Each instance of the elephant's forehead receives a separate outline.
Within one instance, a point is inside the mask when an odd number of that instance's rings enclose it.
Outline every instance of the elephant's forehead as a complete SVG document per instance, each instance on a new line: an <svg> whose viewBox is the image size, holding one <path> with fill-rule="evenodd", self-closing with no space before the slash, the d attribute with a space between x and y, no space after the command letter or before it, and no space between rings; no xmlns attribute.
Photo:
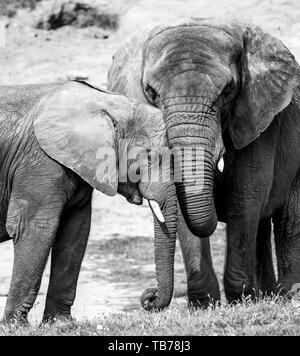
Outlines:
<svg viewBox="0 0 300 356"><path fill-rule="evenodd" d="M214 27L195 25L191 25L189 26L181 26L171 27L161 31L151 38L149 40L146 45L146 51L149 56L158 54L163 55L168 54L170 55L178 52L191 51L197 53L204 50L213 51L219 53L233 46L234 41L230 35L221 29Z"/></svg>

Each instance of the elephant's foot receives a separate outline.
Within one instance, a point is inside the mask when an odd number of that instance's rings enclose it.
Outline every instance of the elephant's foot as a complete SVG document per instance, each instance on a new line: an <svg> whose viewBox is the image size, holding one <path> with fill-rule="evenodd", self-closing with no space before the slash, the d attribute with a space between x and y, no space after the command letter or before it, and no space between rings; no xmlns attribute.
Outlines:
<svg viewBox="0 0 300 356"><path fill-rule="evenodd" d="M28 324L28 314L31 308L28 304L24 304L26 305L22 305L17 308L11 307L6 307L3 319L4 324L5 323L9 323L25 325Z"/></svg>
<svg viewBox="0 0 300 356"><path fill-rule="evenodd" d="M239 303L243 303L250 298L253 301L251 302L255 302L257 299L255 293L248 291L245 290L244 292L240 293L235 293L227 294L226 292L226 298L228 303L232 305L238 304Z"/></svg>
<svg viewBox="0 0 300 356"><path fill-rule="evenodd" d="M71 315L72 314L59 313L53 314L55 313L48 313L43 315L42 323L51 323L49 324L56 322L57 320L68 321L72 321L73 319Z"/></svg>
<svg viewBox="0 0 300 356"><path fill-rule="evenodd" d="M70 320L72 319L71 314L71 306L73 305L73 301L67 301L63 299L55 300L51 300L49 297L47 300L45 309L43 317L43 322L52 322L58 319L63 319Z"/></svg>
<svg viewBox="0 0 300 356"><path fill-rule="evenodd" d="M243 302L245 299L250 297L254 302L257 296L256 293L257 293L256 289L246 276L239 274L239 276L225 273L224 284L225 292L228 303L234 303Z"/></svg>
<svg viewBox="0 0 300 356"><path fill-rule="evenodd" d="M214 271L211 271L211 273L204 275L199 270L198 272L188 277L188 303L189 307L198 308L207 308L211 306L215 306L219 303L221 298L220 293L218 281Z"/></svg>
<svg viewBox="0 0 300 356"><path fill-rule="evenodd" d="M25 314L17 312L12 312L14 313L6 314L5 314L2 320L2 322L6 324L23 325L27 325L28 323L28 318L27 320L28 314L28 313Z"/></svg>
<svg viewBox="0 0 300 356"><path fill-rule="evenodd" d="M50 324L54 323L59 320L60 321L72 321L73 319L73 318L70 313L68 316L67 314L63 314L57 313L59 314L46 314L43 316L42 323L45 324L45 323Z"/></svg>
<svg viewBox="0 0 300 356"><path fill-rule="evenodd" d="M206 294L208 295L198 296L188 295L188 306L189 308L198 309L206 309L211 307L215 307L219 305L220 301L220 296L215 295L217 296L214 298L209 295L211 294Z"/></svg>
<svg viewBox="0 0 300 356"><path fill-rule="evenodd" d="M277 293L277 286L276 279L273 279L273 275L270 275L270 279L268 280L267 278L259 279L257 277L257 296L261 299L267 298L272 296ZM265 275L268 276L268 274Z"/></svg>
<svg viewBox="0 0 300 356"><path fill-rule="evenodd" d="M4 322L9 323L28 324L28 315L34 304L38 293L38 289L37 287L26 290L23 288L23 284L19 285L17 282L14 286L13 281L7 300L4 313ZM21 294L24 289L26 293ZM21 284L23 281L21 279Z"/></svg>

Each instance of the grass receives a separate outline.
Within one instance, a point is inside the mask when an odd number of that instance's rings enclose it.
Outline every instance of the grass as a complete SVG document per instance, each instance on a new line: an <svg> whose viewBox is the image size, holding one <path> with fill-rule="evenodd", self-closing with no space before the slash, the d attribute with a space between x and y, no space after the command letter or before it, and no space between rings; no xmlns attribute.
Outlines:
<svg viewBox="0 0 300 356"><path fill-rule="evenodd" d="M149 335L155 336L164 335L205 335L209 336L220 335L263 335L267 336L300 335L300 305L276 296L267 299L259 300L255 303L245 298L242 303L232 306L225 304L219 307L206 310L188 309L182 298L175 298L171 307L160 313L148 313L141 309L138 298L127 298L127 303L124 308L125 312L109 314L99 318L89 318L89 320L77 321L58 320L50 324L13 325L0 324L0 336L6 335L66 336L77 335L123 336L138 335L142 336ZM111 240L94 240L90 241L85 259L86 263L82 273L86 273L93 280L99 282L99 298L101 298L101 281L118 284L118 288L131 292L131 288L141 293L144 288L154 286L155 280L155 274L153 260L153 243L149 236L130 236L115 234ZM221 277L223 270L225 243L224 230L217 230L212 239L212 251L215 268L222 288ZM185 278L186 279L181 253L178 246L176 253L176 265L175 296L180 290L186 292Z"/></svg>
<svg viewBox="0 0 300 356"><path fill-rule="evenodd" d="M241 303L234 306L226 305L206 310L187 309L186 303L182 303L175 298L170 308L160 313L149 313L142 310L137 301L132 307L125 308L128 312L110 314L102 317L81 321L74 321L58 320L50 324L13 325L0 324L0 336L7 335L22 336L26 335L49 336L93 335L98 336L125 336L136 335L141 336L150 335L154 336L165 335L207 336L224 335L277 336L300 335L300 304L293 303L277 296L254 302L246 298ZM92 241L89 245L87 258L90 259L89 271L96 271L92 277L100 281L103 277L111 283L118 283L123 280L125 289L130 287L135 281L135 288L148 287L150 280L154 281L154 268L142 268L153 264L153 256L149 251L153 248L151 239L140 236L134 238L120 239L117 235L114 239L107 241ZM223 238L224 231L218 231L213 241L213 253L218 263L216 267L217 273L221 273L222 266L220 258L224 251ZM185 288L184 283L185 276L181 254L178 248L177 252L176 279L176 289ZM107 271L104 275L98 274L97 269L103 271L106 265ZM137 269L136 265L142 267Z"/></svg>
<svg viewBox="0 0 300 356"><path fill-rule="evenodd" d="M294 308L288 301L274 297L270 299L254 303L246 300L241 304L234 306L223 306L215 309L201 310L189 310L183 306L175 305L162 313L149 313L142 311L137 311L129 313L111 315L89 321L88 320L80 322L59 320L51 324L24 326L0 324L0 336L7 335L22 336L26 335L49 336L69 336L73 335L82 336L86 335L105 336L121 336L136 335L141 336L150 335L155 336L162 335L213 336L217 335L240 336L246 335L253 336L291 336L300 335L300 308Z"/></svg>

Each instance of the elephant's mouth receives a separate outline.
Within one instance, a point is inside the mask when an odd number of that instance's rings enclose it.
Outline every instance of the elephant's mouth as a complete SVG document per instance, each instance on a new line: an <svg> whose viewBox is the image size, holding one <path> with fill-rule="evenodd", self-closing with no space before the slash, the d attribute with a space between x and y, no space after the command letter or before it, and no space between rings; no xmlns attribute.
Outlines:
<svg viewBox="0 0 300 356"><path fill-rule="evenodd" d="M138 185L130 182L119 182L118 187L118 193L124 196L126 199L130 204L141 205L143 204L143 197L138 188Z"/></svg>
<svg viewBox="0 0 300 356"><path fill-rule="evenodd" d="M138 205L142 205L143 203L143 198L139 196L131 196L126 198L127 202L129 202L131 204Z"/></svg>

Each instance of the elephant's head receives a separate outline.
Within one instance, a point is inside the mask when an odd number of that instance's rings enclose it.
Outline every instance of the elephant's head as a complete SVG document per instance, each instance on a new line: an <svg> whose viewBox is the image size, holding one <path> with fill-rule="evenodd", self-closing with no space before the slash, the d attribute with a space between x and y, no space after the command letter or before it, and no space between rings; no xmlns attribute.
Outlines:
<svg viewBox="0 0 300 356"><path fill-rule="evenodd" d="M237 150L242 149L258 137L268 126L276 115L289 105L292 99L294 88L299 84L299 68L292 54L280 41L265 33L258 27L236 23L224 24L211 20L190 19L170 26L162 26L142 32L132 37L115 55L108 77L109 89L152 104L161 110L167 127L169 147L189 148L180 166L183 180L176 183L177 192L182 211L191 231L200 237L207 237L214 231L217 221L213 197L213 183L214 173L218 163L225 151L222 134L226 129L229 133L229 143ZM192 172L196 171L203 178L195 181ZM195 151L200 153L200 162L196 158Z"/></svg>
<svg viewBox="0 0 300 356"><path fill-rule="evenodd" d="M70 82L62 85L48 93L42 100L34 114L34 131L41 148L52 158L76 173L93 187L108 195L113 196L118 192L125 196L130 203L141 204L143 198L148 199L154 216L155 226L155 253L158 289L147 290L142 298L143 306L148 309L161 309L169 305L173 292L174 259L176 236L176 226L177 204L175 187L172 180L170 167L164 170L165 176L158 179L150 178L159 175L160 166L153 163L160 162L160 156L167 150L166 141L166 128L160 111L153 107L134 100L130 100L123 96L102 91L81 83Z"/></svg>

